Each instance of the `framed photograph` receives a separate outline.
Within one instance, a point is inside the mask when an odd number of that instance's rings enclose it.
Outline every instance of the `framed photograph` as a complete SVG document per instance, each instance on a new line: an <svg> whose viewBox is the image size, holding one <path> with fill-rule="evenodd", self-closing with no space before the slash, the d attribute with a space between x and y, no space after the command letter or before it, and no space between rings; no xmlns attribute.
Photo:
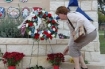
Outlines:
<svg viewBox="0 0 105 69"><path fill-rule="evenodd" d="M24 3L28 1L29 0L21 0L19 1Z"/></svg>
<svg viewBox="0 0 105 69"><path fill-rule="evenodd" d="M5 9L2 7L0 7L0 18L4 18L5 14Z"/></svg>
<svg viewBox="0 0 105 69"><path fill-rule="evenodd" d="M29 15L30 11L31 10L27 7L25 7L23 8L21 14L22 12L22 17L25 18Z"/></svg>
<svg viewBox="0 0 105 69"><path fill-rule="evenodd" d="M8 3L9 3L13 1L14 0L4 0Z"/></svg>
<svg viewBox="0 0 105 69"><path fill-rule="evenodd" d="M16 18L15 19L19 17L20 13L19 9L14 7L9 7L7 11L7 13L8 17L12 18Z"/></svg>

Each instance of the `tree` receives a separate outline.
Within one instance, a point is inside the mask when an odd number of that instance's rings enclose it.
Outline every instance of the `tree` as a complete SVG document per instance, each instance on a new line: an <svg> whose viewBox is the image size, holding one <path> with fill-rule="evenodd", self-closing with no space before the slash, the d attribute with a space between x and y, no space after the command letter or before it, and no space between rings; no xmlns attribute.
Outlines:
<svg viewBox="0 0 105 69"><path fill-rule="evenodd" d="M105 4L105 0L98 0L98 3L100 11L105 15L105 12L103 7Z"/></svg>
<svg viewBox="0 0 105 69"><path fill-rule="evenodd" d="M100 30L100 25L103 23L105 23L105 16L102 12L98 11L98 18L99 28Z"/></svg>

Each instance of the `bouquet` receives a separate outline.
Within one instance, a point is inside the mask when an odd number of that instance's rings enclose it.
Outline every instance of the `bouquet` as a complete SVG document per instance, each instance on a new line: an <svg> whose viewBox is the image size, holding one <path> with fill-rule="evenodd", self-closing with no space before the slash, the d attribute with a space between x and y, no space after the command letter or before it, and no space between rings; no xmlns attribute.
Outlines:
<svg viewBox="0 0 105 69"><path fill-rule="evenodd" d="M58 65L58 66L62 63L60 62L64 62L64 55L61 53L50 53L52 54L48 54L47 57L47 61L49 61L54 67L54 65Z"/></svg>
<svg viewBox="0 0 105 69"><path fill-rule="evenodd" d="M14 66L19 65L19 63L23 58L25 55L23 53L15 52L7 52L2 56L3 60L2 58L4 64L7 64L9 66Z"/></svg>

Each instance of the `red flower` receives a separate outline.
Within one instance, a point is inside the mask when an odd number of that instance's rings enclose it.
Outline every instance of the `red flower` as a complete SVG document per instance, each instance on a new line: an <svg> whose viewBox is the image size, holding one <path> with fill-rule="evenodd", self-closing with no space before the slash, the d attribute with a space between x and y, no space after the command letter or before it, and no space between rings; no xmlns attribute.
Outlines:
<svg viewBox="0 0 105 69"><path fill-rule="evenodd" d="M45 34L47 38L53 39L52 38L51 34L46 31L44 31L43 34Z"/></svg>
<svg viewBox="0 0 105 69"><path fill-rule="evenodd" d="M42 38L39 39L44 40L43 36Z"/></svg>
<svg viewBox="0 0 105 69"><path fill-rule="evenodd" d="M42 13L42 11L40 11L39 14L40 16Z"/></svg>
<svg viewBox="0 0 105 69"><path fill-rule="evenodd" d="M28 23L29 21L30 20L26 20L25 23Z"/></svg>
<svg viewBox="0 0 105 69"><path fill-rule="evenodd" d="M47 23L50 23L52 21L48 20Z"/></svg>
<svg viewBox="0 0 105 69"><path fill-rule="evenodd" d="M34 37L36 39L40 38L39 37L39 34L37 32Z"/></svg>
<svg viewBox="0 0 105 69"><path fill-rule="evenodd" d="M48 34L47 37L51 39L52 39L52 38L51 34Z"/></svg>
<svg viewBox="0 0 105 69"><path fill-rule="evenodd" d="M38 17L36 16L32 17L32 18L36 19Z"/></svg>
<svg viewBox="0 0 105 69"><path fill-rule="evenodd" d="M3 60L4 64L7 63L9 67L10 66L15 66L22 60L25 55L23 53L15 52L6 52L3 56Z"/></svg>
<svg viewBox="0 0 105 69"><path fill-rule="evenodd" d="M45 15L44 13L43 18L46 18L46 14Z"/></svg>
<svg viewBox="0 0 105 69"><path fill-rule="evenodd" d="M30 22L28 23L30 27L33 26L33 22Z"/></svg>
<svg viewBox="0 0 105 69"><path fill-rule="evenodd" d="M52 16L49 12L48 17L52 17Z"/></svg>
<svg viewBox="0 0 105 69"><path fill-rule="evenodd" d="M2 16L1 12L0 14L0 18Z"/></svg>
<svg viewBox="0 0 105 69"><path fill-rule="evenodd" d="M64 61L64 55L61 53L50 53L52 54L48 54L47 57L47 62L48 60L51 64L52 62L52 65L60 65L62 61L63 63Z"/></svg>
<svg viewBox="0 0 105 69"><path fill-rule="evenodd" d="M2 59L3 63L6 64L8 62L6 60Z"/></svg>
<svg viewBox="0 0 105 69"><path fill-rule="evenodd" d="M52 26L52 29L55 29L55 32L59 31L58 30L55 26Z"/></svg>
<svg viewBox="0 0 105 69"><path fill-rule="evenodd" d="M52 23L55 24L56 23L55 20L52 20Z"/></svg>

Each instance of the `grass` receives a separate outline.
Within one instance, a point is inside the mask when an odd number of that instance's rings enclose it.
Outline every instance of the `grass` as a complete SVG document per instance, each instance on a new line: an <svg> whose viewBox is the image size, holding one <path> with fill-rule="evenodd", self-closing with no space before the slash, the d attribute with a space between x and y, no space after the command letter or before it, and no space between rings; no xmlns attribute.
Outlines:
<svg viewBox="0 0 105 69"><path fill-rule="evenodd" d="M99 33L102 34L105 32L101 30L100 31L99 29Z"/></svg>
<svg viewBox="0 0 105 69"><path fill-rule="evenodd" d="M99 35L100 44L100 48L101 54L105 54L105 39L104 35ZM99 31L100 34L104 34L104 31Z"/></svg>

